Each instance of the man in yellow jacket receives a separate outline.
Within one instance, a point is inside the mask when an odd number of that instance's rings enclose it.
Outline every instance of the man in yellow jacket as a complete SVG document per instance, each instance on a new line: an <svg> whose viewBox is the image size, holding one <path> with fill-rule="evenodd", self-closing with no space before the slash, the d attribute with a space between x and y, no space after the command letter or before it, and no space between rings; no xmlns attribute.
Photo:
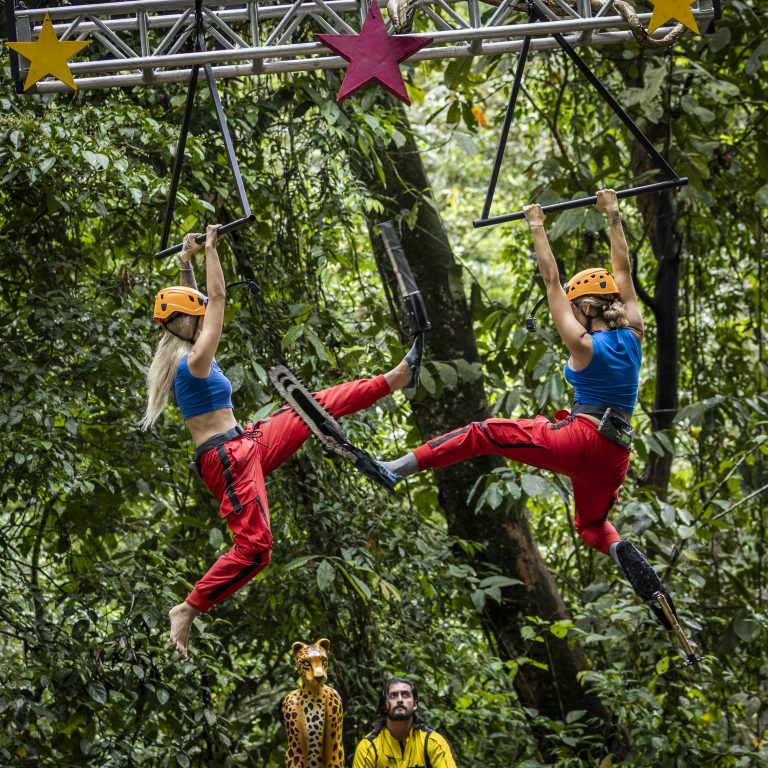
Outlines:
<svg viewBox="0 0 768 768"><path fill-rule="evenodd" d="M371 733L359 742L355 752L353 768L457 768L447 741L439 734L428 728L418 708L418 695L416 685L408 679L397 677L387 682L380 698Z"/></svg>

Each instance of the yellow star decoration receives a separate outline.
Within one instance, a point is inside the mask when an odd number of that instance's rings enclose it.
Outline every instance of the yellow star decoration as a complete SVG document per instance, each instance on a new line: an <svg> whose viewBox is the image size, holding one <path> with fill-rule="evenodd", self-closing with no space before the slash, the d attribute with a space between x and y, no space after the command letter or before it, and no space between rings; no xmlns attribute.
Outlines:
<svg viewBox="0 0 768 768"><path fill-rule="evenodd" d="M49 74L64 83L74 90L78 90L68 64L68 60L83 48L88 45L90 41L58 41L50 17L46 14L37 42L8 42L7 46L31 62L24 86L25 91Z"/></svg>
<svg viewBox="0 0 768 768"><path fill-rule="evenodd" d="M694 33L699 35L699 30L691 10L692 0L651 0L654 6L654 10L647 30L649 34L671 19L677 20Z"/></svg>

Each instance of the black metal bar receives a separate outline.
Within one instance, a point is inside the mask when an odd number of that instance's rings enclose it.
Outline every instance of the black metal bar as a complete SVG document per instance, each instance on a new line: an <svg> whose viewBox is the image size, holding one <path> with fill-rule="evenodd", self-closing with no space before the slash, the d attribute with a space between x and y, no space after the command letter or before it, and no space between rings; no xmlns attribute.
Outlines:
<svg viewBox="0 0 768 768"><path fill-rule="evenodd" d="M636 196L654 191L687 185L688 177L679 177L672 179L617 191L616 192L617 198L622 199ZM546 213L584 207L596 204L597 196L593 195L583 198L542 206L542 211ZM515 212L487 218L473 220L473 228L479 228L512 221L522 220L525 216L522 210Z"/></svg>
<svg viewBox="0 0 768 768"><path fill-rule="evenodd" d="M215 80L211 64L204 64L204 70L213 102L220 130L223 138L229 165L233 174L244 217L250 216L251 212L231 137ZM201 51L205 51L205 42L202 34L198 34L198 47Z"/></svg>
<svg viewBox="0 0 768 768"><path fill-rule="evenodd" d="M16 19L15 13L16 5L16 0L9 0L5 3L6 9L6 24L8 39L9 42L17 42ZM11 77L14 82L17 93L23 93L23 87L19 62L19 54L9 48L11 68Z"/></svg>
<svg viewBox="0 0 768 768"><path fill-rule="evenodd" d="M643 146L662 172L672 179L677 178L677 174L644 133L634 122L574 49L570 45L561 34L553 33L553 37L611 108L633 135L638 142Z"/></svg>
<svg viewBox="0 0 768 768"><path fill-rule="evenodd" d="M218 231L219 239L226 234L249 224L255 221L255 215L251 213L250 214L221 226ZM178 243L178 244L168 247L154 254L156 258L164 258L180 252L184 243ZM195 239L195 243L202 244L206 239L206 234L199 234Z"/></svg>
<svg viewBox="0 0 768 768"><path fill-rule="evenodd" d="M529 49L531 37L526 36L519 56L513 84L502 129L502 133L498 145L491 178L488 187L485 201L481 215L481 219L488 219L506 146L518 95L521 86L523 73Z"/></svg>
<svg viewBox="0 0 768 768"><path fill-rule="evenodd" d="M189 130L194 103L194 99L199 70L199 65L195 65L192 69L187 95L183 120L174 165L170 190L166 210L161 238L161 250L166 249L170 232L183 162L186 142Z"/></svg>
<svg viewBox="0 0 768 768"><path fill-rule="evenodd" d="M223 225L218 229L220 237L255 220L248 202L242 178L211 65L206 63L203 68L215 108L218 125L222 135L229 165L234 177L237 191L243 210L243 217ZM161 240L161 249L155 254L155 258L164 258L181 251L182 242L168 248L167 243L170 231L183 161L186 140L188 135L200 65L195 65L192 70L177 154L175 159L171 187ZM195 11L196 27L194 48L196 52L205 52L206 48L203 30L202 0L195 0ZM201 234L195 240L199 245L205 241L207 235Z"/></svg>

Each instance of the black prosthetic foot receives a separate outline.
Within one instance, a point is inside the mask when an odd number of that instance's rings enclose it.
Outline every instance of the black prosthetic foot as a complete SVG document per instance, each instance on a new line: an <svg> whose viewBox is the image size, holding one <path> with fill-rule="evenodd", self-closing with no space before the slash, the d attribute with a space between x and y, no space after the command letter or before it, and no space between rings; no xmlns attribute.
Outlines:
<svg viewBox="0 0 768 768"><path fill-rule="evenodd" d="M673 627L664 613L655 596L660 593L664 597L676 619L677 615L671 596L664 588L655 571L642 554L631 542L622 541L617 544L616 553L620 568L638 596L647 604L658 620L667 631L672 631Z"/></svg>

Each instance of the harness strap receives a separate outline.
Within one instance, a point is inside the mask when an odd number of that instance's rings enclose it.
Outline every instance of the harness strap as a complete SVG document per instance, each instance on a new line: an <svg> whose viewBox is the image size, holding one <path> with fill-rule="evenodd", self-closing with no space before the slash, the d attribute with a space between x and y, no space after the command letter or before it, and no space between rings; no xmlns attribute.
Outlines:
<svg viewBox="0 0 768 768"><path fill-rule="evenodd" d="M376 736L368 735L366 738L369 742L374 753L374 768L378 768L378 753L374 741Z"/></svg>
<svg viewBox="0 0 768 768"><path fill-rule="evenodd" d="M573 416L578 414L594 416L601 420L608 408L615 414L619 416L629 423L631 419L631 415L624 411L614 406L583 404L573 404L570 411Z"/></svg>
<svg viewBox="0 0 768 768"><path fill-rule="evenodd" d="M225 491L231 503L234 514L238 515L242 510L242 506L233 487L235 479L230 471L231 463L224 447L225 444L245 434L244 429L239 423L225 432L214 435L196 448L194 461L190 463L192 468L202 479L200 463L200 457L210 450L215 449L221 463L224 478L226 485Z"/></svg>
<svg viewBox="0 0 768 768"><path fill-rule="evenodd" d="M240 424L236 424L233 428L222 433L215 434L197 447L195 453L195 461L198 461L201 456L209 450L216 448L246 433Z"/></svg>

